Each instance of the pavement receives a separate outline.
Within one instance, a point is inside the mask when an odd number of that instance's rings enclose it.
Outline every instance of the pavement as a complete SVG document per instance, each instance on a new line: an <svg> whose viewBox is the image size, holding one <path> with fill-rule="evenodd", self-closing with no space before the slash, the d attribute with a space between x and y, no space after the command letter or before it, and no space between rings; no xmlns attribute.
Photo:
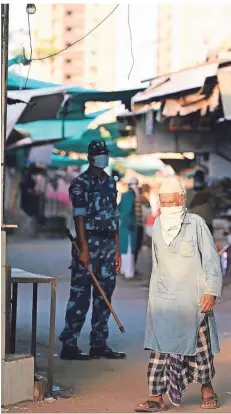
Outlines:
<svg viewBox="0 0 231 414"><path fill-rule="evenodd" d="M112 317L110 321L110 330L109 345L115 349L125 351L127 355L127 359L123 361L109 361L105 360L87 361L63 361L59 360L60 344L57 338L64 325L65 310L69 293L70 274L68 268L70 261L70 246L67 240L50 240L44 239L21 241L15 241L9 238L7 246L7 261L11 266L33 272L56 277L58 281L57 290L56 335L54 365L54 373L55 385L62 390L58 399L49 399L40 403L25 402L9 408L10 412L26 412L45 413L64 412L68 413L79 412L85 413L96 412L126 413L134 411L134 406L147 398L147 382L146 375L148 359L148 353L143 350L143 346L149 278L151 269L151 255L150 250L144 249L139 265L143 277L136 281L126 281L118 277L116 290L113 297L113 306L127 332L122 335ZM224 289L223 302L216 304L216 316L221 345L221 352L216 358L216 375L214 383L216 391L219 395L221 406L216 412L231 413L231 317L231 285L227 284ZM37 362L39 373L43 375L46 373L48 345L49 301L49 286L39 286L38 309ZM32 287L27 285L20 285L18 305L17 352L29 352L30 348L32 293ZM182 408L171 407L171 412L204 412L200 408L200 389L198 384L191 384L184 396ZM90 311L78 343L83 350L88 351L90 324Z"/></svg>

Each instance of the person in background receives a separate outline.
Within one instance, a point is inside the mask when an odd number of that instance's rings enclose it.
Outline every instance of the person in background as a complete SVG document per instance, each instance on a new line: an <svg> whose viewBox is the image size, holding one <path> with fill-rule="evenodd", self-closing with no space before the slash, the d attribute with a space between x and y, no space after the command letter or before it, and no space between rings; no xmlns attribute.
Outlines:
<svg viewBox="0 0 231 414"><path fill-rule="evenodd" d="M218 399L211 382L215 374L214 361L214 354L219 352L219 344L217 330L213 310L217 298L221 297L222 287L222 278L220 258L216 249L210 232L204 220L197 215L188 213L185 204L185 191L177 177L168 177L162 183L159 192L161 214L156 220L153 227L152 248L152 271L150 283L145 341L145 349L150 350L150 357L148 369L149 395L148 400L137 405L135 412L154 412L167 410L162 396L167 394L171 403L177 407L181 405L182 394L186 389L188 384L194 382L201 384L202 409L213 409L218 408Z"/></svg>
<svg viewBox="0 0 231 414"><path fill-rule="evenodd" d="M215 204L215 199L213 196L212 192L208 189L207 184L205 180L205 176L204 172L200 170L196 172L194 180L194 187L193 191L188 193L187 198L187 206L190 213L193 213L198 215L204 219L212 235L213 235L213 220Z"/></svg>
<svg viewBox="0 0 231 414"><path fill-rule="evenodd" d="M137 223L137 239L136 243L135 260L135 264L137 264L139 253L142 247L144 235L144 230L145 220L146 216L150 213L150 203L148 199L150 191L150 187L148 185L144 185L139 189L138 189L135 201L136 225Z"/></svg>
<svg viewBox="0 0 231 414"><path fill-rule="evenodd" d="M21 207L24 212L30 216L34 216L35 215L34 202L34 196L35 192L36 182L28 168L25 168L21 183L20 182L21 194Z"/></svg>
<svg viewBox="0 0 231 414"><path fill-rule="evenodd" d="M136 198L139 194L138 186L138 182L136 178L131 178L128 183L128 191L122 194L121 200L119 204L120 220L119 243L122 263L121 268L121 274L127 279L133 279L135 275L135 254L136 250L137 230L136 213L135 209L136 203Z"/></svg>

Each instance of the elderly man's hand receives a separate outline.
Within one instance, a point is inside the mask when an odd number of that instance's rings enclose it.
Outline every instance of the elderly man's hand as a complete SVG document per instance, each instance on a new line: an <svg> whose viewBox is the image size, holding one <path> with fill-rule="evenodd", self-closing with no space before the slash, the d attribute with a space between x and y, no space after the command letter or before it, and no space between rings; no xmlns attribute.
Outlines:
<svg viewBox="0 0 231 414"><path fill-rule="evenodd" d="M201 309L201 313L205 313L210 312L212 311L216 301L216 297L212 295L208 294L204 294L201 299L200 303Z"/></svg>

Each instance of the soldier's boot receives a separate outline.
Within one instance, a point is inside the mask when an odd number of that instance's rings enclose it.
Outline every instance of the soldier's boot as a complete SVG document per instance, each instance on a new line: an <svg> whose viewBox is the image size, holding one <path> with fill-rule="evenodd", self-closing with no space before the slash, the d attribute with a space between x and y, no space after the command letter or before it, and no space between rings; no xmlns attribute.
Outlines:
<svg viewBox="0 0 231 414"><path fill-rule="evenodd" d="M77 347L71 346L69 346L64 344L60 354L60 359L65 360L90 360L90 356L89 355L85 353L76 346Z"/></svg>
<svg viewBox="0 0 231 414"><path fill-rule="evenodd" d="M121 352L113 351L112 349L107 346L105 347L91 347L89 352L90 358L95 359L105 358L106 359L125 359L126 357L125 353Z"/></svg>

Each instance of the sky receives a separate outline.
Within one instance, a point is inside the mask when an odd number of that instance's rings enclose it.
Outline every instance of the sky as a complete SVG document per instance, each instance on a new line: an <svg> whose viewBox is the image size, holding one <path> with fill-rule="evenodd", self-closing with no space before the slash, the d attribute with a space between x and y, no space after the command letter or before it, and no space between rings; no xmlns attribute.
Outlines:
<svg viewBox="0 0 231 414"><path fill-rule="evenodd" d="M139 87L141 84L141 80L153 78L156 74L157 44L158 2L157 0L151 4L141 3L137 4L136 2L130 3L130 18L132 37L132 44L135 63L130 78L128 76L131 69L132 63L130 36L128 24L128 4L121 3L115 12L118 16L117 22L117 45L116 49L117 61L116 74L117 78L116 89ZM229 11L224 15L224 10L222 2L215 8L211 5L209 12L207 7L202 0L200 4L196 5L197 11L192 20L190 13L184 18L187 18L187 28L185 31L185 38L193 49L189 48L191 56L197 54L200 61L204 61L208 48L212 49L224 38L229 34L231 38L230 20L231 12L231 0L229 3ZM17 3L19 4L10 4L10 29L14 28L16 32L19 28L24 28L27 34L28 26L26 10L26 4ZM25 47L28 54L29 48L28 35L17 37L16 42L21 49ZM178 58L178 42L181 40L175 36L174 49L175 53L172 52L172 70L176 70L173 66L173 60ZM20 74L27 76L27 68L19 66ZM178 27L177 22L177 18L174 14L173 18L174 23L174 31L177 32ZM175 14L179 5L179 0L177 0L176 8L173 9ZM33 30L33 14L30 18L32 30ZM116 5L112 4L112 9ZM52 81L52 79L47 79L47 81Z"/></svg>
<svg viewBox="0 0 231 414"><path fill-rule="evenodd" d="M9 11L9 57L12 57L11 51L15 49L21 49L23 53L23 46L27 50L29 50L29 44L28 29L28 25L26 9L26 4L10 4ZM20 35L18 31L22 29L25 31L25 35ZM33 20L33 15L32 18Z"/></svg>
<svg viewBox="0 0 231 414"><path fill-rule="evenodd" d="M132 64L130 37L128 23L128 5L121 4L117 10L118 16L117 39L117 88L123 88L136 87L140 86L140 81L155 76L155 61L156 33L157 6L147 3L143 9L140 4L134 4L130 3L130 19L132 35L132 41L135 63L129 80L128 77ZM26 4L10 4L10 31L16 32L23 27L26 33L28 28L26 9ZM12 46L16 45L22 49L24 47L29 51L28 35L20 36L16 35ZM21 65L17 69L21 75L27 76L27 69ZM32 29L33 27L33 14L30 18ZM139 17L142 9L142 19ZM152 19L149 18L151 14Z"/></svg>

